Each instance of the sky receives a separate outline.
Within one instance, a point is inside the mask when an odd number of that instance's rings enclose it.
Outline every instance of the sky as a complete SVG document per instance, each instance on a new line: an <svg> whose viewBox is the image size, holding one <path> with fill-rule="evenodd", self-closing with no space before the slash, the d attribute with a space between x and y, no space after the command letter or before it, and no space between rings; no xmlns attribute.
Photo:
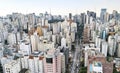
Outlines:
<svg viewBox="0 0 120 73"><path fill-rule="evenodd" d="M100 14L101 7L102 8L107 8L107 11L110 13L112 13L113 10L117 10L119 13L120 9L120 0L0 0L0 16L5 16L7 14L12 14L12 12L16 12L25 14L32 13L36 13L34 14L39 15L39 13L45 13L47 11L49 14L51 11L51 14L56 15L68 15L68 13L79 14L83 12L84 12L88 11L86 10L93 11L97 12L97 16L101 15Z"/></svg>

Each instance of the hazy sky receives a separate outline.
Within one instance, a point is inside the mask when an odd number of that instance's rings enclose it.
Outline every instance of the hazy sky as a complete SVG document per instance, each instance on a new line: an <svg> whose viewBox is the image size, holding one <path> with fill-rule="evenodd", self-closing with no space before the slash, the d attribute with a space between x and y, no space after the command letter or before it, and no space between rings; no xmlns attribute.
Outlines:
<svg viewBox="0 0 120 73"><path fill-rule="evenodd" d="M29 13L33 13L33 12L37 14L38 15L40 13L45 13L43 12L48 11L48 13L49 13L51 9L51 13L54 14L58 14L65 15L71 12L74 14L78 13L76 14L78 14L82 12L86 12L86 10L96 11L98 14L96 15L99 15L100 9L103 8L107 8L110 13L113 11L111 10L117 10L119 13L120 9L120 0L0 0L0 16L5 16L7 14L11 14L13 12L17 12L26 14Z"/></svg>

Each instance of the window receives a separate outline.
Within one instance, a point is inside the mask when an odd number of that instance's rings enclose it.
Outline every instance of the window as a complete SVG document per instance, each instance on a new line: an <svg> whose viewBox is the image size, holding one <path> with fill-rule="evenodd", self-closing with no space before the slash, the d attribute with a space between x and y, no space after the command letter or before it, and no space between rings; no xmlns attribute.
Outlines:
<svg viewBox="0 0 120 73"><path fill-rule="evenodd" d="M53 63L53 62L52 58L46 58L46 62L49 63Z"/></svg>

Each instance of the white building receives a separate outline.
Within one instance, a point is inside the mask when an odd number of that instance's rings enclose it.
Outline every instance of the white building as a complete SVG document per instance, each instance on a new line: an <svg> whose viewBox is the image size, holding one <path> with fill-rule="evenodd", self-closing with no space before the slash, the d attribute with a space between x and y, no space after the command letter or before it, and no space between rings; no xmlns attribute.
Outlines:
<svg viewBox="0 0 120 73"><path fill-rule="evenodd" d="M20 45L20 51L21 51L23 55L30 55L31 53L31 47L29 43L25 42L21 42Z"/></svg>
<svg viewBox="0 0 120 73"><path fill-rule="evenodd" d="M7 40L10 45L12 45L16 43L16 37L14 33L9 33L8 36Z"/></svg>
<svg viewBox="0 0 120 73"><path fill-rule="evenodd" d="M113 56L115 52L115 48L116 44L115 46L116 41L115 43L115 38L113 37L109 37L108 40L109 49L109 53L112 57Z"/></svg>
<svg viewBox="0 0 120 73"><path fill-rule="evenodd" d="M14 60L4 65L4 69L5 69L4 73L19 73L21 69L20 66L20 62L16 61L18 60Z"/></svg>
<svg viewBox="0 0 120 73"><path fill-rule="evenodd" d="M38 41L37 43L38 39L36 38L39 38L35 35L31 35L30 38L31 40L32 52L36 51L38 48L37 49L38 45L37 47Z"/></svg>
<svg viewBox="0 0 120 73"><path fill-rule="evenodd" d="M54 49L54 42L49 42L48 40L42 39L44 40L39 41L38 50L41 51L46 51L48 49Z"/></svg>
<svg viewBox="0 0 120 73"><path fill-rule="evenodd" d="M57 24L53 24L53 34L57 34L58 32L58 24L56 23Z"/></svg>
<svg viewBox="0 0 120 73"><path fill-rule="evenodd" d="M102 41L102 55L103 53L106 58L107 56L108 45L106 41Z"/></svg>
<svg viewBox="0 0 120 73"><path fill-rule="evenodd" d="M63 37L61 40L61 48L64 48L62 47L66 48L66 39Z"/></svg>
<svg viewBox="0 0 120 73"><path fill-rule="evenodd" d="M96 48L97 47L100 48L100 47L101 45L101 39L98 35L95 40L96 40L95 43ZM100 49L99 49L99 53L100 51Z"/></svg>
<svg viewBox="0 0 120 73"><path fill-rule="evenodd" d="M54 43L55 45L57 41L57 39L56 35L52 35L52 40Z"/></svg>
<svg viewBox="0 0 120 73"><path fill-rule="evenodd" d="M84 61L84 66L86 67L88 64L88 57L89 55L94 56L96 51L98 51L99 53L100 48L93 47L95 46L89 47L87 44L84 49L83 47L84 50L85 48L84 56L85 54Z"/></svg>
<svg viewBox="0 0 120 73"><path fill-rule="evenodd" d="M44 63L43 65L44 61L43 63L44 57L40 56L39 59L38 63L39 69L38 67L39 73L44 73Z"/></svg>
<svg viewBox="0 0 120 73"><path fill-rule="evenodd" d="M40 57L36 56L34 58L34 66L35 72L33 73L39 73L39 58Z"/></svg>
<svg viewBox="0 0 120 73"><path fill-rule="evenodd" d="M32 72L30 73L35 73L35 69L34 58L33 56L29 56L28 63L29 61L29 70Z"/></svg>
<svg viewBox="0 0 120 73"><path fill-rule="evenodd" d="M24 68L28 69L29 65L28 58L29 60L29 56L25 55L27 56L22 56L24 57L20 58L21 62L21 68L23 69Z"/></svg>
<svg viewBox="0 0 120 73"><path fill-rule="evenodd" d="M66 71L65 60L65 56L62 52L61 55L61 73L65 73Z"/></svg>

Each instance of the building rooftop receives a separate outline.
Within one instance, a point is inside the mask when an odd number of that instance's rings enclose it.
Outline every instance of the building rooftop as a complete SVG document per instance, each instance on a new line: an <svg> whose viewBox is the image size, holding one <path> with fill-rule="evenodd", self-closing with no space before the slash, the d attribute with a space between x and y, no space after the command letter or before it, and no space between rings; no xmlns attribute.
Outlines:
<svg viewBox="0 0 120 73"><path fill-rule="evenodd" d="M102 71L102 63L100 62L94 61L93 63L89 65L90 69L89 67L91 73L92 72L94 71L95 72L101 72L102 73L103 69Z"/></svg>

